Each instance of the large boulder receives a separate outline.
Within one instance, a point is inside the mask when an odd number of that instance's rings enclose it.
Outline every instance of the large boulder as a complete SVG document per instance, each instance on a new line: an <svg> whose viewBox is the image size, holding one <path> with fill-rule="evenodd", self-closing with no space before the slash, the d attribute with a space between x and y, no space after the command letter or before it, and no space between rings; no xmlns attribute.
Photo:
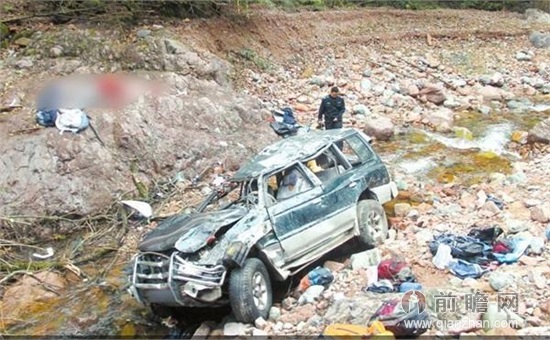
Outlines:
<svg viewBox="0 0 550 340"><path fill-rule="evenodd" d="M453 126L454 122L454 112L450 109L442 107L434 111L430 111L427 115L426 122L434 127L436 131L445 132L449 132Z"/></svg>
<svg viewBox="0 0 550 340"><path fill-rule="evenodd" d="M545 120L540 122L532 128L529 132L528 136L528 140L529 142L533 142L550 143L550 117Z"/></svg>
<svg viewBox="0 0 550 340"><path fill-rule="evenodd" d="M532 32L529 36L529 40L534 47L539 48L549 48L550 46L550 33L546 33L535 31L536 32Z"/></svg>
<svg viewBox="0 0 550 340"><path fill-rule="evenodd" d="M421 89L419 93L420 97L423 98L428 101L438 105L443 104L447 98L445 94L443 89L439 86L430 84Z"/></svg>
<svg viewBox="0 0 550 340"><path fill-rule="evenodd" d="M131 60L120 60L122 67L146 69L144 76L161 79L170 86L170 94L164 97L152 98L141 97L139 101L119 111L107 109L87 109L94 126L106 146L101 145L90 128L79 134L65 133L61 135L56 128L35 129L33 113L22 112L0 119L0 133L3 139L0 148L0 215L7 216L18 214L38 216L57 214L87 215L95 213L107 207L123 194L137 197L136 182L142 182L145 187L151 188L154 182L171 177L180 171L188 180L217 161L223 161L229 167L235 167L249 156L277 138L265 121L269 112L262 109L262 103L257 99L236 93L227 82L227 64L210 54L195 51L179 42L162 38L148 42ZM56 64L63 63L63 57L39 62L43 68L33 84L22 91L29 94L23 104L28 107L34 106L33 90L41 85L52 62ZM92 70L103 61L91 53L80 59L80 70ZM58 39L64 50L74 52L70 44ZM0 77L8 73L0 69ZM133 50L127 46L124 51Z"/></svg>
<svg viewBox="0 0 550 340"><path fill-rule="evenodd" d="M376 118L368 120L365 125L365 133L370 136L380 141L388 141L394 134L394 126L390 118L384 117L376 117Z"/></svg>

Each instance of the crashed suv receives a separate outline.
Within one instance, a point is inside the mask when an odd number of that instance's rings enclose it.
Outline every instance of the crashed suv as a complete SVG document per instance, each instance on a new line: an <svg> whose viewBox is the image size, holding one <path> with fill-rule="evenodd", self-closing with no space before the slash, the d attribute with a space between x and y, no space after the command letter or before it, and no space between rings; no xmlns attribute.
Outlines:
<svg viewBox="0 0 550 340"><path fill-rule="evenodd" d="M267 318L272 302L271 282L284 280L330 251L354 237L367 246L376 246L387 238L388 224L382 204L391 200L397 195L397 188L380 158L370 146L370 138L361 132L351 128L325 131L315 131L285 139L267 147L238 170L222 189L216 191L192 213L174 216L163 221L144 238L134 259L129 291L139 302L152 307L214 307L229 304L240 322L253 322L259 317Z"/></svg>

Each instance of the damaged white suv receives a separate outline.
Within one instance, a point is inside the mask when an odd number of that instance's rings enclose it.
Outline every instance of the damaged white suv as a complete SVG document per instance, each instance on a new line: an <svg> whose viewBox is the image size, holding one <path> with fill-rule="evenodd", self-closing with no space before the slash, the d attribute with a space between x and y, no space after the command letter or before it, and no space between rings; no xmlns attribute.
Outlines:
<svg viewBox="0 0 550 340"><path fill-rule="evenodd" d="M129 291L141 303L152 306L177 307L214 307L229 304L240 322L253 322L259 317L267 318L272 302L271 282L284 280L330 251L356 236L364 244L375 247L387 238L388 224L382 204L395 198L398 190L382 161L369 144L370 138L356 129L338 129L325 131L315 131L282 140L264 149L235 173L224 190L219 190L192 213L168 218L144 238L134 259Z"/></svg>

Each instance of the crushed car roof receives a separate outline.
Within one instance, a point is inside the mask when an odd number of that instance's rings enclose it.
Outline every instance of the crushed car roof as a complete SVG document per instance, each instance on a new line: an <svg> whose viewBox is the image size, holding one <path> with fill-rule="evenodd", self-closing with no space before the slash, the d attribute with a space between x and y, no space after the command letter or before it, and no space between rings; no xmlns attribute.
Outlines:
<svg viewBox="0 0 550 340"><path fill-rule="evenodd" d="M280 141L268 146L247 162L234 174L233 180L240 181L257 177L263 172L273 171L284 167L289 164L315 155L321 149L334 142L359 132L352 128L342 128L344 129L322 130L312 130L306 133L281 140Z"/></svg>

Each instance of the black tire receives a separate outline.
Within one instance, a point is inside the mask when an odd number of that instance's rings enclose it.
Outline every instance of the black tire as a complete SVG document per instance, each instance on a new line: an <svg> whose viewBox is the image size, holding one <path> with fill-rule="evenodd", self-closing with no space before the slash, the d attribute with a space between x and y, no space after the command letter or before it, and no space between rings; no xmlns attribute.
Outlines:
<svg viewBox="0 0 550 340"><path fill-rule="evenodd" d="M264 264L259 259L253 258L247 259L242 267L233 270L230 275L229 290L229 297L230 303L233 313L238 321L245 323L253 323L259 316L267 320L272 303L272 290L271 283L268 272Z"/></svg>
<svg viewBox="0 0 550 340"><path fill-rule="evenodd" d="M360 234L358 238L361 245L369 247L375 247L381 244L386 240L388 232L388 221L383 207L378 201L370 199L358 201L357 210Z"/></svg>

